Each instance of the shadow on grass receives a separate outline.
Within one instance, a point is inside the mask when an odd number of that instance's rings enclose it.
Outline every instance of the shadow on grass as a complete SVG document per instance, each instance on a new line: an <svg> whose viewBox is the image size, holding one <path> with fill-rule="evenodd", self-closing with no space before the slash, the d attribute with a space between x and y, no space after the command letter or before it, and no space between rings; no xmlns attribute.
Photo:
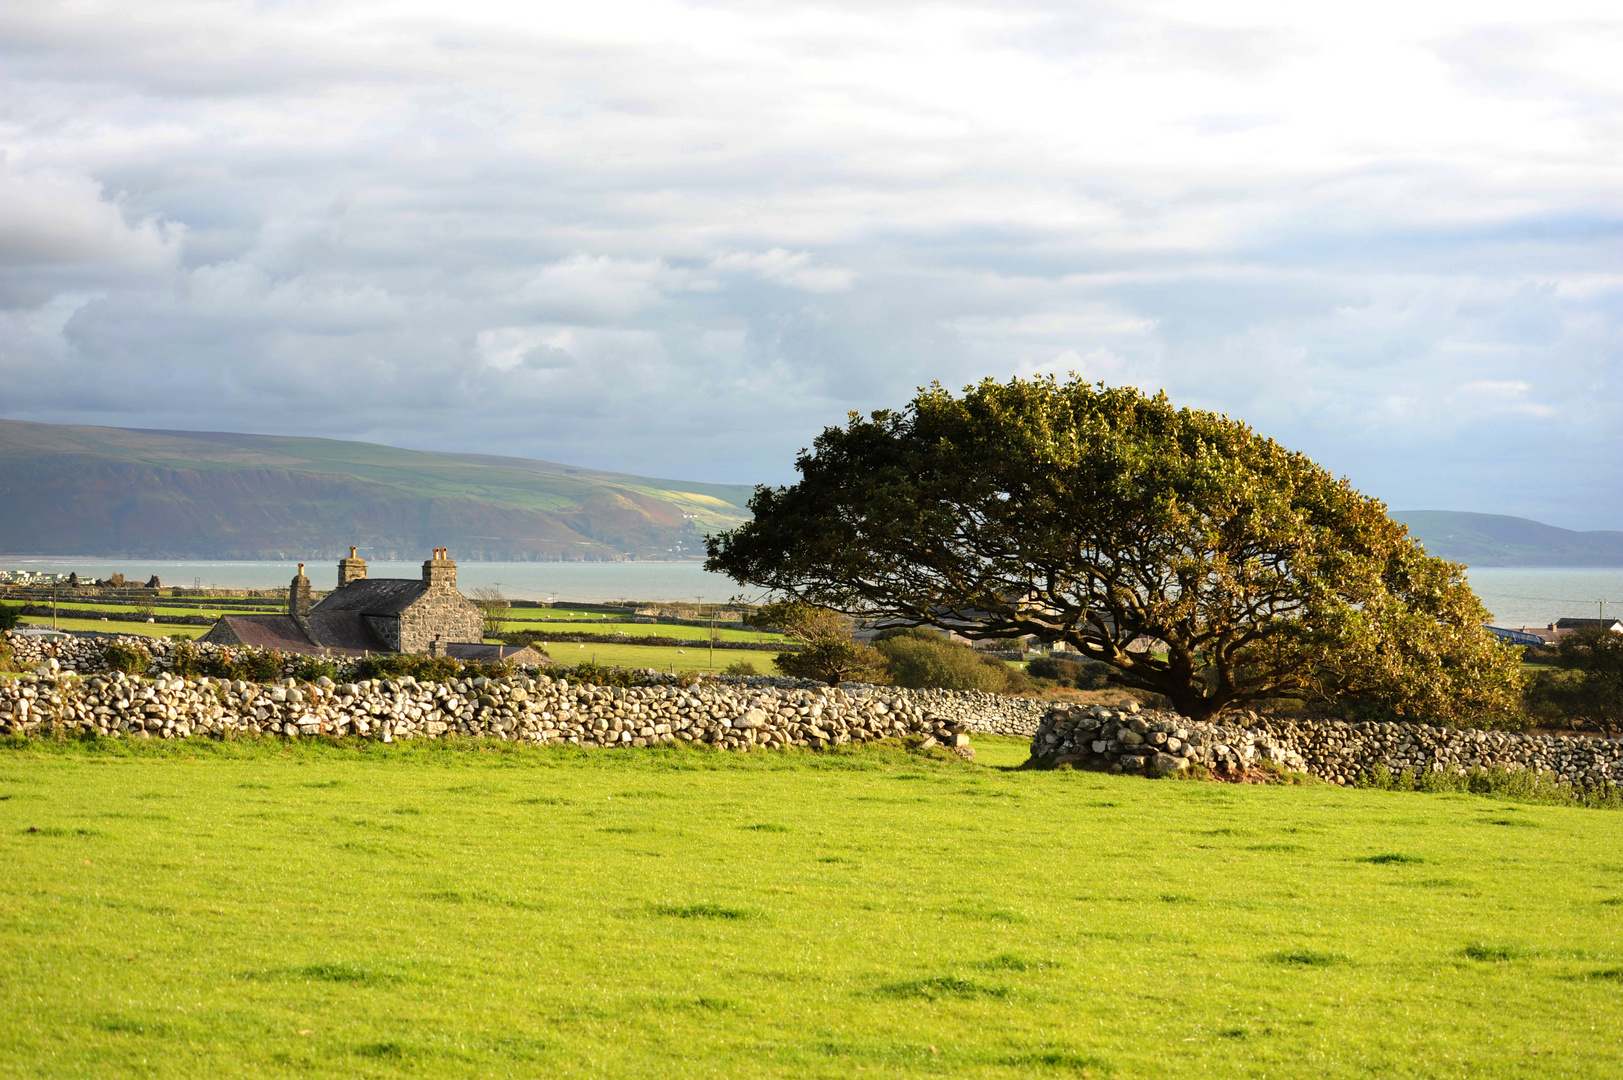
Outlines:
<svg viewBox="0 0 1623 1080"><path fill-rule="evenodd" d="M327 961L297 966L274 968L242 974L240 978L253 981L303 982L375 987L391 986L408 980L399 973L342 961Z"/></svg>
<svg viewBox="0 0 1623 1080"><path fill-rule="evenodd" d="M1341 954L1309 950L1288 950L1272 954L1267 958L1270 963L1289 966L1319 967L1350 963L1349 958Z"/></svg>
<svg viewBox="0 0 1623 1080"><path fill-rule="evenodd" d="M884 998L923 1000L927 1001L948 1000L1005 999L1011 994L1009 988L1001 985L987 985L952 975L944 975L901 981L883 985L877 989L876 995Z"/></svg>
<svg viewBox="0 0 1623 1080"><path fill-rule="evenodd" d="M1057 961L1051 960L1033 961L1011 953L1004 953L984 961L974 964L976 968L989 971L1010 971L1021 972L1040 971L1059 968L1061 964Z"/></svg>
<svg viewBox="0 0 1623 1080"><path fill-rule="evenodd" d="M756 914L745 909L728 907L713 903L706 902L683 905L656 905L653 910L655 914L667 917L687 919L706 919L735 921L755 918Z"/></svg>
<svg viewBox="0 0 1623 1080"><path fill-rule="evenodd" d="M1536 956L1536 951L1518 943L1492 943L1474 942L1466 945L1462 952L1466 958L1481 962L1504 962Z"/></svg>

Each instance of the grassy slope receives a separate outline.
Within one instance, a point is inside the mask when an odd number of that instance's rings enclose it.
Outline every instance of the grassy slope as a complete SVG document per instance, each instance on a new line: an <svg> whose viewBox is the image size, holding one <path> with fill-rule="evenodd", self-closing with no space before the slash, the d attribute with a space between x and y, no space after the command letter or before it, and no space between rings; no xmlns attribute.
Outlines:
<svg viewBox="0 0 1623 1080"><path fill-rule="evenodd" d="M158 431L0 421L0 451L53 455L87 454L167 468L224 471L247 468L350 475L425 497L480 496L519 508L551 510L576 506L605 484L679 502L705 524L733 525L748 518L744 506L752 489L742 485L718 485L640 477L520 458L423 452L363 442L229 433Z"/></svg>
<svg viewBox="0 0 1623 1080"><path fill-rule="evenodd" d="M722 756L687 751L615 753L164 744L102 754L26 747L0 750L0 966L8 1019L0 1028L0 1074L38 1076L1013 1076L1612 1077L1623 1073L1622 815L1481 799L1310 788L1244 788L1063 773L1018 773L870 748L853 754ZM985 759L1015 760L1019 746L983 739Z"/></svg>
<svg viewBox="0 0 1623 1080"><path fill-rule="evenodd" d="M1476 566L1539 566L1602 567L1623 565L1623 532L1609 531L1578 532L1510 516L1444 511L1395 511L1390 516L1406 525L1431 554Z"/></svg>
<svg viewBox="0 0 1623 1080"><path fill-rule="evenodd" d="M366 443L225 433L147 431L0 421L0 466L18 481L7 497L22 505L40 488L49 498L27 506L35 527L0 530L0 545L32 551L56 536L112 553L143 550L237 553L240 547L331 546L342 533L352 543L414 546L422 530L445 534L466 523L470 535L451 540L465 547L525 550L617 557L622 549L660 558L668 545L681 541L691 558L703 533L734 527L747 519L748 486L706 484L633 476L526 459L422 452Z"/></svg>

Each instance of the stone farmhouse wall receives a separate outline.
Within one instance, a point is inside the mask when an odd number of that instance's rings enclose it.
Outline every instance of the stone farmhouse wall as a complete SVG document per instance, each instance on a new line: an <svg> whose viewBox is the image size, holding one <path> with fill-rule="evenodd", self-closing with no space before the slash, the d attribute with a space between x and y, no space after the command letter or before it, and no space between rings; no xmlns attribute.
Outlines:
<svg viewBox="0 0 1623 1080"><path fill-rule="evenodd" d="M1593 789L1623 782L1623 742L1574 736L1552 736L1450 728L1417 723L1349 723L1336 720L1297 721L1249 716L1243 721L1197 722L1171 712L1142 712L1135 705L1114 710L1102 707L1053 707L1043 717L1032 740L1031 754L1037 764L1099 769L1114 772L1179 772L1199 762L1220 776L1240 776L1266 762L1345 786L1381 766L1392 772L1443 772L1461 775L1476 769L1532 770L1547 773L1575 787Z"/></svg>
<svg viewBox="0 0 1623 1080"><path fill-rule="evenodd" d="M397 623L397 640L390 641L391 647L405 653L427 653L437 633L446 642L479 642L483 640L483 619L480 610L457 590L454 585L435 581L417 600L401 611Z"/></svg>

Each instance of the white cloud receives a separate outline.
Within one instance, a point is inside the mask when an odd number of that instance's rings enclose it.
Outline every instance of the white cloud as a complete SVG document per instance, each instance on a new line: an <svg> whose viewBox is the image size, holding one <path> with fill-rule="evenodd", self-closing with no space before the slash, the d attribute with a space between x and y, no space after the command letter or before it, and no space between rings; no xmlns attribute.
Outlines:
<svg viewBox="0 0 1623 1080"><path fill-rule="evenodd" d="M184 230L178 223L150 217L131 225L117 204L106 197L100 184L84 175L45 168L26 172L0 171L0 267L67 266L77 264L123 264L138 267L166 267L175 260Z"/></svg>
<svg viewBox="0 0 1623 1080"><path fill-rule="evenodd" d="M813 266L813 256L807 252L792 252L782 248L774 248L763 253L737 252L721 255L710 261L711 268L718 271L750 271L769 281L814 293L840 292L850 288L856 275L845 268Z"/></svg>
<svg viewBox="0 0 1623 1080"><path fill-rule="evenodd" d="M0 12L0 402L7 416L148 426L264 428L499 452L706 478L786 480L794 452L848 409L900 404L920 383L1076 371L1239 415L1396 502L1543 514L1574 524L1623 526L1602 496L1623 480L1623 427L1622 70L1613 60L1623 27L1610 5L1557 0L1542 5L1193 3L723 4L622 0L573 7L365 0L267 6L154 0L140 5L13 5ZM1599 465L1565 468L1575 446Z"/></svg>

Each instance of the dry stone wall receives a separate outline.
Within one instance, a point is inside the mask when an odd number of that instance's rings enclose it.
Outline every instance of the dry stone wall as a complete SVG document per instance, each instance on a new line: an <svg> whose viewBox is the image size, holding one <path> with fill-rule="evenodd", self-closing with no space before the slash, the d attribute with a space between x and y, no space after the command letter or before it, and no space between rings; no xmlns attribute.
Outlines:
<svg viewBox="0 0 1623 1080"><path fill-rule="evenodd" d="M1180 772L1198 763L1220 776L1241 776L1266 763L1346 786L1381 766L1391 772L1444 772L1461 775L1476 769L1532 770L1552 774L1563 782L1589 791L1623 782L1623 742L1574 736L1550 736L1451 728L1415 723L1349 723L1337 720L1301 721L1259 717L1254 713L1226 722L1197 722L1173 713L1140 711L1136 704L1119 707L1050 707L1033 738L1031 751L1034 764L1102 769L1113 772Z"/></svg>
<svg viewBox="0 0 1623 1080"><path fill-rule="evenodd" d="M913 689L857 683L841 684L845 691L859 697L874 694L903 699L927 713L960 725L970 732L1031 738L1051 706L1044 701L985 692L930 689ZM731 685L788 689L816 689L825 685L817 681L774 676L745 676L741 677L724 677L720 680Z"/></svg>
<svg viewBox="0 0 1623 1080"><path fill-rule="evenodd" d="M105 655L108 644L116 643L146 655L154 672L168 671L172 668L178 643L170 639L145 636L77 632L65 638L45 639L32 635L9 632L4 636L17 663L27 669L56 660L60 669L85 674L103 673L108 670ZM203 657L213 657L228 652L234 657L255 651L248 646L219 644L198 640L190 643L194 654ZM284 675L291 675L307 657L289 654L283 657L282 668Z"/></svg>
<svg viewBox="0 0 1623 1080"><path fill-rule="evenodd" d="M820 747L901 735L966 753L969 732L1030 737L1033 763L1130 773L1183 771L1198 763L1221 777L1239 777L1266 765L1304 773L1347 785L1380 766L1395 772L1467 772L1474 769L1536 770L1586 790L1623 783L1623 741L1457 729L1422 724L1287 720L1250 714L1207 723L1125 702L1117 708L1055 704L993 694L853 685L832 689L818 683L777 677L708 680L691 688L659 675L632 689L585 686L535 672L438 684L397 679L266 686L172 675L174 642L150 638L74 637L44 646L37 638L7 634L17 659L41 672L0 682L0 732L24 735L89 733L167 738L240 734L347 735L387 740L462 735L534 742L626 747L675 742L702 742L730 749L791 745ZM159 676L150 680L105 673L103 650L110 639L147 651ZM303 659L287 659L284 677Z"/></svg>
<svg viewBox="0 0 1623 1080"><path fill-rule="evenodd" d="M622 688L600 687L526 675L432 683L405 677L340 684L325 678L301 685L290 678L276 685L163 675L151 680L121 674L86 676L59 673L27 675L0 683L0 731L21 736L231 737L244 735L355 736L385 741L462 736L607 747L639 747L675 742L701 743L732 750L789 746L826 747L904 736L923 746L944 745L972 758L966 732L897 695L852 695L826 686L816 690L667 684Z"/></svg>

